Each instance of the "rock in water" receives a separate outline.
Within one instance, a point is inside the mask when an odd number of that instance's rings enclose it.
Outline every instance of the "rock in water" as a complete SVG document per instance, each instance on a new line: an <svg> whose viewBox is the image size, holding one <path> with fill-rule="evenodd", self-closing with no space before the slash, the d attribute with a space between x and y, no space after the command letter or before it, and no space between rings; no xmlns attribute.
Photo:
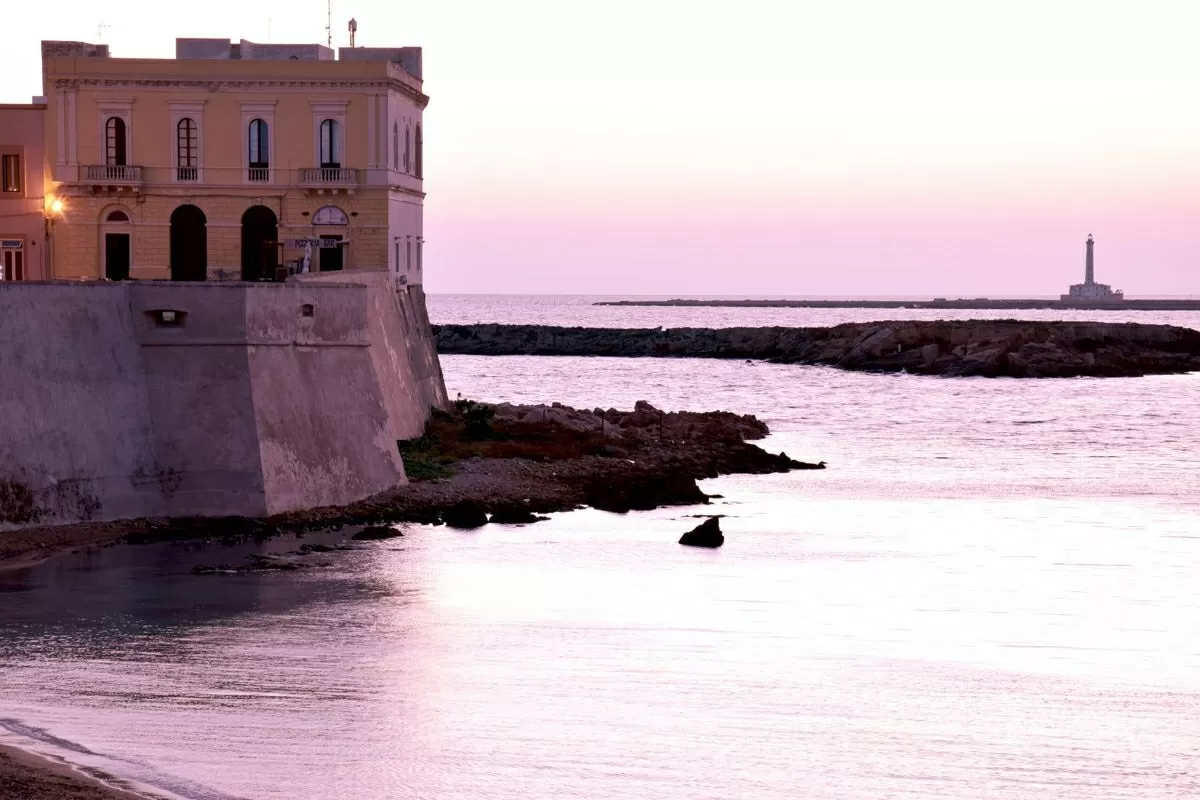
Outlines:
<svg viewBox="0 0 1200 800"><path fill-rule="evenodd" d="M395 527L382 525L373 525L365 528L352 536L353 540L363 541L384 540L403 536L403 533Z"/></svg>
<svg viewBox="0 0 1200 800"><path fill-rule="evenodd" d="M449 527L461 529L473 529L488 524L488 517L486 511L480 503L464 499L445 511L443 517L444 521Z"/></svg>
<svg viewBox="0 0 1200 800"><path fill-rule="evenodd" d="M681 537L678 544L699 547L716 548L722 546L724 542L724 537L720 527L719 517L710 517L701 524Z"/></svg>
<svg viewBox="0 0 1200 800"><path fill-rule="evenodd" d="M549 517L536 515L527 508L516 506L503 506L495 509L489 521L494 524L520 525L546 521Z"/></svg>

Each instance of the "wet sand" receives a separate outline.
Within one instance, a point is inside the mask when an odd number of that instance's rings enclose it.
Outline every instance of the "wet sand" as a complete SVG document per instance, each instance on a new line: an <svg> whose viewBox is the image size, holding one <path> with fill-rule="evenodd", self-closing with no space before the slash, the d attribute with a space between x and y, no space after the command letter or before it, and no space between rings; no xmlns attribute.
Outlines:
<svg viewBox="0 0 1200 800"><path fill-rule="evenodd" d="M144 795L113 788L98 780L86 775L63 763L12 747L0 746L0 797L4 800L145 800L153 795Z"/></svg>

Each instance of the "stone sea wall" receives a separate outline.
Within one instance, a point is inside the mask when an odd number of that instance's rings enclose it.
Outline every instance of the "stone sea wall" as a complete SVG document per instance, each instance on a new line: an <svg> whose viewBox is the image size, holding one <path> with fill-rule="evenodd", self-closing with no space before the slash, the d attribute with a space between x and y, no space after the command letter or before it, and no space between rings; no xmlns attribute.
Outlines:
<svg viewBox="0 0 1200 800"><path fill-rule="evenodd" d="M421 295L391 288L385 273L361 279L347 273L348 281L277 284L132 282L0 283L0 325L6 344L0 351L0 528L133 518L242 515L258 517L316 506L346 504L405 482L397 441L420 431L432 405L446 404Z"/></svg>
<svg viewBox="0 0 1200 800"><path fill-rule="evenodd" d="M905 371L922 375L1008 377L1115 377L1200 370L1200 331L1174 326L1131 323L1051 322L979 320L975 321L894 321L846 324L825 328L744 328L614 329L490 324L433 326L438 349L442 354L612 356L621 357L690 357L760 359L783 363L824 365L853 370L893 372Z"/></svg>

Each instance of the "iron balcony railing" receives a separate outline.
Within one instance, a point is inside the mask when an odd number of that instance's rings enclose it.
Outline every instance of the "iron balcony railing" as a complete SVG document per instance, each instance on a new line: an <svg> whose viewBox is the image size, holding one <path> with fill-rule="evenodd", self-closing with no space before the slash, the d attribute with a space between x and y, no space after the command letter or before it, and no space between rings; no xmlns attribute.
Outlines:
<svg viewBox="0 0 1200 800"><path fill-rule="evenodd" d="M85 176L87 181L100 181L112 183L142 183L142 170L141 166L117 165L86 165L85 170Z"/></svg>
<svg viewBox="0 0 1200 800"><path fill-rule="evenodd" d="M322 168L307 168L301 170L300 183L308 185L358 185L358 169L348 168L320 167Z"/></svg>

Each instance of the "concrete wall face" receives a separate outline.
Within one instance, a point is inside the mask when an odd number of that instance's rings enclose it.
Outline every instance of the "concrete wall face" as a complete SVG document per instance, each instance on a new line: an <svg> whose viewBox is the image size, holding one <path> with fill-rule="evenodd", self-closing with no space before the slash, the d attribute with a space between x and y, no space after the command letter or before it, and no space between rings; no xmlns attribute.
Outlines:
<svg viewBox="0 0 1200 800"><path fill-rule="evenodd" d="M0 285L0 314L6 333L23 346L0 348L0 526L137 516L157 507L164 475L155 459L152 428L147 407L146 377L133 328L127 292L120 286L52 286L16 283Z"/></svg>
<svg viewBox="0 0 1200 800"><path fill-rule="evenodd" d="M363 285L368 291L368 332L372 362L391 426L393 440L408 440L422 436L431 408L447 408L448 399L428 320L423 290L418 286L400 286L383 274L371 271L357 271L336 276L314 275L296 277L290 285L317 285L335 281Z"/></svg>
<svg viewBox="0 0 1200 800"><path fill-rule="evenodd" d="M44 174L45 169L44 130L46 107L39 105L0 106L0 280L38 280L45 277L49 257L45 241L44 209L45 205Z"/></svg>
<svg viewBox="0 0 1200 800"><path fill-rule="evenodd" d="M326 504L343 504L404 482L391 419L372 354L367 285L131 284L12 284L0 287L0 315L27 346L0 350L0 522L1 527L148 516L231 515L259 516Z"/></svg>
<svg viewBox="0 0 1200 800"><path fill-rule="evenodd" d="M183 51L197 58L162 60L54 56L43 60L48 103L44 138L46 156L66 209L55 228L54 278L97 278L106 276L105 236L130 237L130 278L171 279L171 216L182 205L197 206L206 218L206 278L233 280L242 278L242 216L254 206L266 206L277 219L278 242L329 235L342 238L342 268L389 269L395 236L421 237L419 212L404 219L405 229L392 231L394 197L419 207L425 195L416 169L415 134L425 102L420 81L388 61L262 60L214 57L216 43L183 43ZM249 127L255 119L267 125L265 167L252 170ZM114 119L124 128L124 164L115 164L107 126ZM321 126L325 119L337 124L332 162L323 151ZM304 249L285 246L277 251L281 264L303 258ZM334 206L342 223L318 225L318 211ZM311 267L320 271L335 265L319 251ZM410 133L408 169L402 164L404 130ZM108 222L114 209L128 217L128 222ZM181 124L193 131L181 146ZM393 131L399 132L399 149L393 146Z"/></svg>

